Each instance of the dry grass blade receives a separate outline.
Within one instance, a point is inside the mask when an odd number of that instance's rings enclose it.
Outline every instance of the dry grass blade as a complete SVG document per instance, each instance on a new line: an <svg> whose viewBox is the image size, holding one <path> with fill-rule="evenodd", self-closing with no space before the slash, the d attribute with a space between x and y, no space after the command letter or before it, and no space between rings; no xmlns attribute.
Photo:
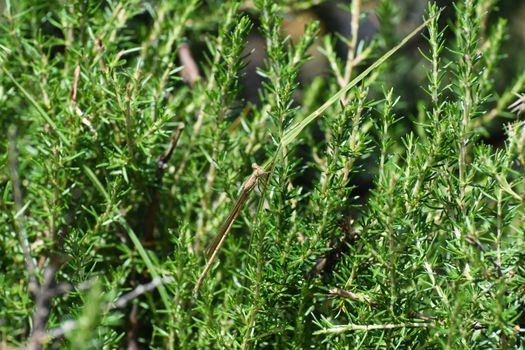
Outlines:
<svg viewBox="0 0 525 350"><path fill-rule="evenodd" d="M6 75L13 83L17 88L37 111L40 115L49 125L57 135L60 140L66 145L69 145L69 141L57 126L53 120L48 114L38 103L33 97L3 66L2 69Z"/></svg>
<svg viewBox="0 0 525 350"><path fill-rule="evenodd" d="M382 64L419 32L427 26L435 17L431 17L401 40L399 44L394 47L382 56L371 65L369 67L336 93L321 106L304 119L296 122L287 129L281 142L281 146L286 146L294 141L305 127L316 119L327 109L336 102L340 100L340 98ZM441 13L442 9L435 15L437 16Z"/></svg>

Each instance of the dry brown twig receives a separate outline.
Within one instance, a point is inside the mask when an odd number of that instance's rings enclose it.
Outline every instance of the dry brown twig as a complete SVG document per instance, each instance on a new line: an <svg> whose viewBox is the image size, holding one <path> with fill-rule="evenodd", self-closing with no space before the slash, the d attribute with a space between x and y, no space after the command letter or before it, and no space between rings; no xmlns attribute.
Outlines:
<svg viewBox="0 0 525 350"><path fill-rule="evenodd" d="M157 179L159 181L162 176L168 162L171 158L180 138L181 134L185 127L185 123L181 123L177 128L174 133L170 141L170 144L164 154L158 159L157 164L158 168Z"/></svg>
<svg viewBox="0 0 525 350"><path fill-rule="evenodd" d="M156 182L155 186L151 188L150 192L151 202L147 210L144 228L144 241L147 242L152 239L156 225L159 206L159 189L162 183L163 176L168 163L171 158L180 138L181 134L185 127L185 123L181 123L174 132L171 138L169 146L163 154L157 159Z"/></svg>
<svg viewBox="0 0 525 350"><path fill-rule="evenodd" d="M71 89L70 96L71 112L73 116L75 115L81 118L81 122L88 128L93 135L97 135L97 132L83 111L79 108L77 103L78 87L79 80L81 69L79 63L75 67L73 75L73 84Z"/></svg>

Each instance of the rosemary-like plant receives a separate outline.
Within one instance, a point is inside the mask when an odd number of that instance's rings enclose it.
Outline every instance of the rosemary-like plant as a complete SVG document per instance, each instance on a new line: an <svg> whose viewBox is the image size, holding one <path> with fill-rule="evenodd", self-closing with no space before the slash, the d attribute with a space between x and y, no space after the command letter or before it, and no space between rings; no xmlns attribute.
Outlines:
<svg viewBox="0 0 525 350"><path fill-rule="evenodd" d="M511 34L509 13L499 10L497 0L458 0L443 9L441 2L351 0L334 9L334 2L313 0L48 1L0 0L0 14L0 214L0 349L25 348L117 349L312 348L342 349L395 348L493 349L522 348L525 340L525 253L525 125L523 121L525 82L524 62L508 62L504 53L505 43L520 40ZM258 91L258 98L245 99L248 90ZM347 22L334 29L339 15ZM525 54L517 48L512 57Z"/></svg>

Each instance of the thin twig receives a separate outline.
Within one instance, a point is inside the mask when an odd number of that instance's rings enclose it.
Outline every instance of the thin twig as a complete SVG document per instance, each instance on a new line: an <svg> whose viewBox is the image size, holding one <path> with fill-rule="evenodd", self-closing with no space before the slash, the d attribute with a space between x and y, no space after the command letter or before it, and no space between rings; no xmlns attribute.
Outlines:
<svg viewBox="0 0 525 350"><path fill-rule="evenodd" d="M185 127L185 123L181 123L174 132L170 142L169 146L163 155L158 159L157 164L157 170L158 168L157 176L157 180L160 181L167 164L171 158L180 138L182 132Z"/></svg>
<svg viewBox="0 0 525 350"><path fill-rule="evenodd" d="M70 95L70 100L74 107L76 104L77 94L78 84L80 72L80 66L81 65L77 64L74 71L74 77L73 84Z"/></svg>
<svg viewBox="0 0 525 350"><path fill-rule="evenodd" d="M486 254L487 250L480 241L476 237L469 235L468 234L465 238L467 242L478 248L480 251ZM503 276L502 267L499 261L499 259L497 260L490 256L488 256L488 260L493 264L496 269L498 277L502 277Z"/></svg>
<svg viewBox="0 0 525 350"><path fill-rule="evenodd" d="M409 313L409 317L412 318L414 318L426 321L437 321L438 319L437 317L433 316L426 315L422 313L413 311Z"/></svg>
<svg viewBox="0 0 525 350"><path fill-rule="evenodd" d="M132 305L132 309L129 316L129 329L127 333L127 339L128 341L127 350L139 350L138 340L137 342L138 332L140 324L137 316L139 308L139 304L135 303Z"/></svg>
<svg viewBox="0 0 525 350"><path fill-rule="evenodd" d="M16 131L15 127L10 127L8 133L8 143L9 173L13 188L13 195L16 214L14 217L15 225L25 262L29 277L29 290L32 294L38 289L38 283L35 276L36 267L32 258L25 227L25 219L23 201L22 196L21 183L18 171L16 141Z"/></svg>
<svg viewBox="0 0 525 350"><path fill-rule="evenodd" d="M331 249L329 250L323 255L317 259L313 267L306 273L305 277L313 278L323 273L330 273L333 269L342 256L348 252L350 246L353 245L358 238L358 236L351 227L344 227L348 230L345 235L336 241L332 243Z"/></svg>
<svg viewBox="0 0 525 350"><path fill-rule="evenodd" d="M133 98L131 95L132 93L132 87L131 83L128 83L126 88L125 97L125 102L124 111L126 131L126 141L130 158L133 163L135 160L135 142L133 134L134 126L131 109L131 102ZM120 97L117 96L120 102Z"/></svg>
<svg viewBox="0 0 525 350"><path fill-rule="evenodd" d="M326 334L331 333L341 333L351 331L360 331L383 330L395 329L410 328L431 328L436 326L436 323L429 322L431 323L416 323L394 324L388 324L366 325L362 325L350 324L346 325L327 328L314 332L314 335Z"/></svg>
<svg viewBox="0 0 525 350"><path fill-rule="evenodd" d="M82 110L78 107L77 103L78 87L80 72L81 72L79 63L75 67L73 78L73 83L70 95L71 109L71 113L81 118L81 122L96 136L97 132L87 117Z"/></svg>
<svg viewBox="0 0 525 350"><path fill-rule="evenodd" d="M170 276L165 277L158 277L154 278L148 283L138 286L130 292L123 295L114 302L106 304L104 308L107 312L117 308L124 308L128 303L142 295L153 290L161 285L172 283L175 279ZM65 333L75 329L78 327L78 321L74 320L69 320L64 322L58 327L50 330L39 337L39 342L44 343L52 339L62 337Z"/></svg>
<svg viewBox="0 0 525 350"><path fill-rule="evenodd" d="M351 7L351 39L349 43L348 48L347 60L345 66L344 76L343 77L344 81L344 85L348 84L351 78L352 73L355 63L355 59L357 44L359 28L359 24L361 9L361 0L353 0Z"/></svg>
<svg viewBox="0 0 525 350"><path fill-rule="evenodd" d="M257 184L260 178L265 172L263 168L254 163L252 164L253 172L244 184L243 184L241 192L230 213L222 225L218 233L206 250L206 253L209 257L209 259L200 275L196 284L193 289L193 295L197 294L199 288L215 260L219 252L235 221L248 198L250 193Z"/></svg>
<svg viewBox="0 0 525 350"><path fill-rule="evenodd" d="M158 286L171 283L174 281L174 277L168 276L166 277L159 277L153 278L150 282L138 286L130 292L122 296L114 302L112 308L124 308L128 303L142 295L157 288Z"/></svg>
<svg viewBox="0 0 525 350"><path fill-rule="evenodd" d="M376 304L372 299L372 298L365 294L359 293L354 293L350 291L344 289L338 288L331 288L329 291L329 295L333 297L338 297L355 300L363 302L366 302L370 304Z"/></svg>
<svg viewBox="0 0 525 350"><path fill-rule="evenodd" d="M66 282L61 283L57 285L54 289L50 290L50 292L53 296L57 296L65 294L74 291L84 291L88 289L93 285L94 279L90 279L76 286Z"/></svg>
<svg viewBox="0 0 525 350"><path fill-rule="evenodd" d="M35 308L32 320L32 332L28 342L27 350L38 350L42 348L46 326L50 315L51 301L54 295L55 279L56 274L62 264L59 257L56 255L52 255L49 260L49 265L44 269L42 280L39 291L35 294Z"/></svg>

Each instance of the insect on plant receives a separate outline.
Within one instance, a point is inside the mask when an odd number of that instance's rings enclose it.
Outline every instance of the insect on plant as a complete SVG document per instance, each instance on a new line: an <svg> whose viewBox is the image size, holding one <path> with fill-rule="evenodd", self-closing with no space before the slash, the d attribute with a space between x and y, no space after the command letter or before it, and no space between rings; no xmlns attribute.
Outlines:
<svg viewBox="0 0 525 350"><path fill-rule="evenodd" d="M263 168L254 163L252 164L253 172L243 185L240 194L228 216L220 228L218 233L207 248L206 253L208 260L193 289L193 294L196 294L206 275L214 262L234 223L247 200L251 191L253 190L265 172Z"/></svg>

